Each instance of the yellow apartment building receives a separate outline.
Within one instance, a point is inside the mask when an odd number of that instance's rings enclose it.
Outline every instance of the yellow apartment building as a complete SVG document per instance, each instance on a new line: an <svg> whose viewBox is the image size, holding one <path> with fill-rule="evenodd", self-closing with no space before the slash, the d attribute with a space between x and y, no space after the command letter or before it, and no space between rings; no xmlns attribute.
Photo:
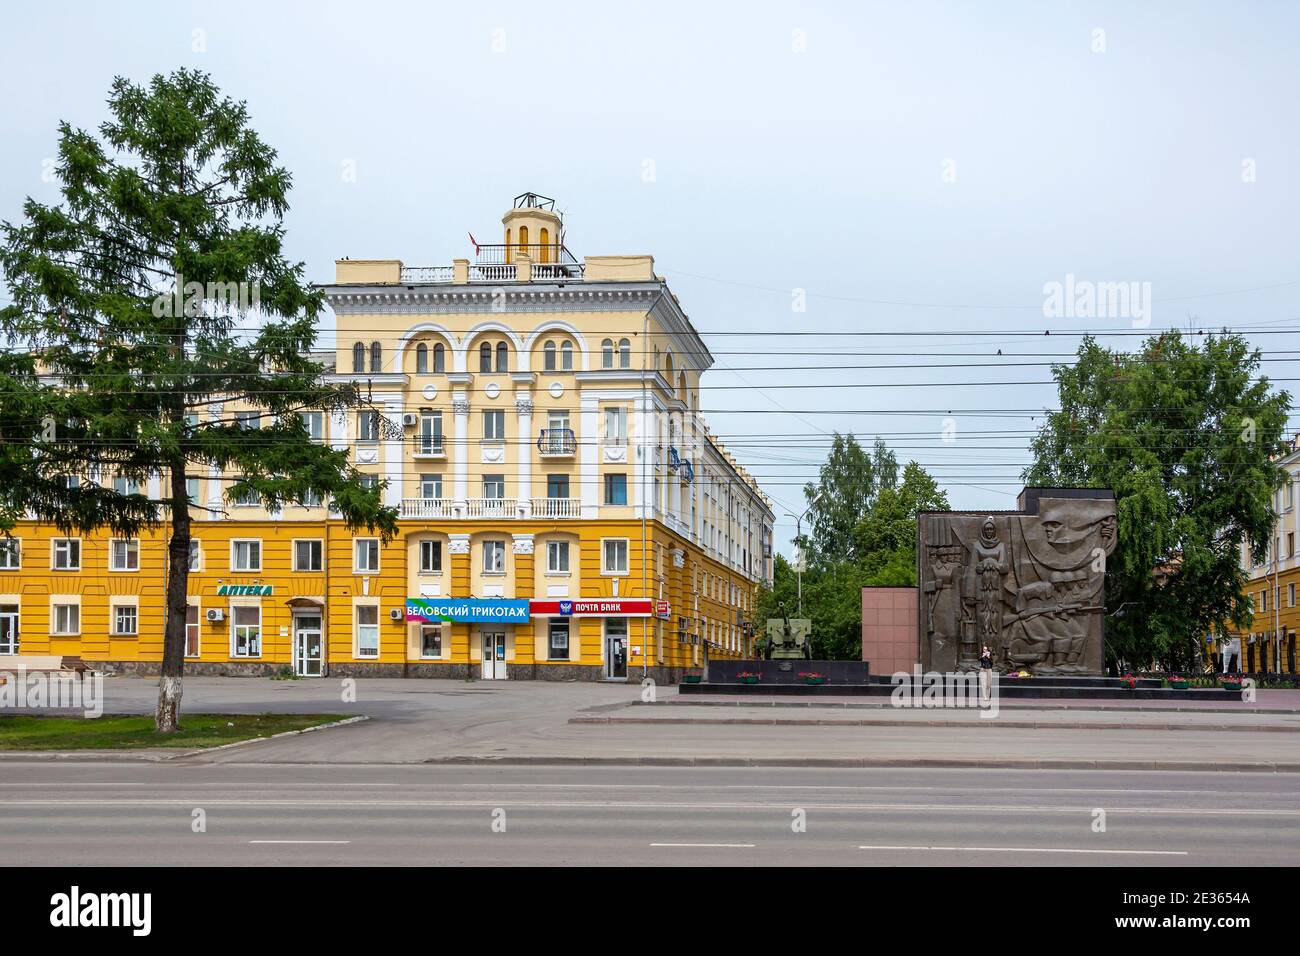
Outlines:
<svg viewBox="0 0 1300 956"><path fill-rule="evenodd" d="M336 317L336 351L317 355L331 381L360 381L372 399L367 410L304 413L314 438L344 449L400 516L400 534L389 542L349 529L324 501L269 512L255 500L226 502L221 473L191 478L194 528L185 668L189 673L260 674L291 667L298 675L674 680L706 659L749 656L755 592L772 575L773 510L755 482L714 438L699 415L702 378L714 359L649 256L572 256L552 201L527 192L504 214L502 240L444 266L411 267L398 260L339 260L325 296ZM0 547L0 655L78 655L108 670L148 673L158 668L165 614L166 527L134 540L64 534L26 521ZM232 401L203 412L259 428L259 411ZM160 477L143 490L159 498Z"/></svg>
<svg viewBox="0 0 1300 956"><path fill-rule="evenodd" d="M1278 521L1268 553L1257 558L1244 546L1242 550L1242 565L1252 577L1245 591L1251 597L1254 615L1246 633L1232 635L1228 646L1222 649L1227 654L1237 652L1239 663L1238 669L1249 672L1297 673L1297 633L1300 629L1300 606L1297 602L1297 592L1300 588L1300 553L1296 550L1300 534L1300 434L1291 441L1291 450L1279 461L1288 474L1288 480L1275 495L1273 505Z"/></svg>

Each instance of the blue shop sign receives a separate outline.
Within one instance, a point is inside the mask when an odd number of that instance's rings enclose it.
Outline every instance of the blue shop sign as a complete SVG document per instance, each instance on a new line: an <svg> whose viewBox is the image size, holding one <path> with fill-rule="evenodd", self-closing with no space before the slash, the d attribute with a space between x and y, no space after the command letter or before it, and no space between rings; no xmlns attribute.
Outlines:
<svg viewBox="0 0 1300 956"><path fill-rule="evenodd" d="M408 598L406 604L406 621L437 623L449 621L460 623L525 623L529 621L529 601L525 599L498 599L452 598L444 599Z"/></svg>

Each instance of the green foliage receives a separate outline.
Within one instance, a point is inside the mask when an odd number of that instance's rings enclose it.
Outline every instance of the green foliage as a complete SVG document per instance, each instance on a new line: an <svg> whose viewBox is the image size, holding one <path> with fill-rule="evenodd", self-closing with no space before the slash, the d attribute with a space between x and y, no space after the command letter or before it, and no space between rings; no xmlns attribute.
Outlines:
<svg viewBox="0 0 1300 956"><path fill-rule="evenodd" d="M1200 346L1173 331L1149 338L1136 354L1104 349L1089 337L1079 347L1077 363L1055 367L1060 409L1050 414L1031 445L1036 461L1023 475L1028 484L1112 488L1117 496L1117 549L1107 562L1107 655L1140 666L1156 660L1170 669L1194 666L1206 631L1245 627L1250 615L1240 554L1242 544L1259 553L1266 547L1275 523L1271 498L1286 476L1274 459L1285 450L1282 434L1291 400L1287 392L1273 392L1266 378L1258 376L1260 357L1239 335L1209 335Z"/></svg>
<svg viewBox="0 0 1300 956"><path fill-rule="evenodd" d="M915 546L917 513L928 510L949 510L948 499L931 476L915 462L908 462L899 481L895 456L879 439L869 456L851 435L836 436L818 486L806 491L818 512L807 545L813 559L803 577L803 615L812 619L812 652L814 659L859 659L861 655L861 591L863 587L916 586ZM789 563L779 554L775 560L773 588L761 591L756 612L760 622L770 617L797 616L797 576Z"/></svg>
<svg viewBox="0 0 1300 956"><path fill-rule="evenodd" d="M370 527L386 538L397 532L396 510L382 506L379 487L365 487L347 452L311 440L300 413L367 406L368 397L351 384L322 383L323 366L311 356L324 295L304 280L304 266L281 255L290 176L249 125L245 106L225 98L202 72L181 70L142 87L118 78L107 101L110 115L97 136L61 123L56 171L63 199L57 206L26 200L23 223L0 223L0 262L12 300L0 317L0 527L5 530L27 513L61 528L132 535L147 527L170 523L167 606L157 727L173 733L178 727L191 518L186 478L216 470L238 475L224 491L227 502L255 493L270 510L319 495L353 528ZM163 481L161 497L116 492L101 481L121 477L144 489L155 475ZM262 410L261 428L245 428L228 410L233 401Z"/></svg>
<svg viewBox="0 0 1300 956"><path fill-rule="evenodd" d="M805 486L804 493L809 505L810 534L804 543L810 564L826 567L857 556L856 528L867 514L881 489L894 487L898 465L893 454L878 438L870 453L860 445L852 434L842 435L835 433L826 463L821 468L818 483Z"/></svg>
<svg viewBox="0 0 1300 956"><path fill-rule="evenodd" d="M310 357L323 295L304 281L302 264L289 264L280 254L290 177L248 124L245 106L223 98L205 75L183 69L144 88L116 79L99 137L61 123L57 171L64 202L57 206L26 200L24 223L0 225L0 259L13 303L0 311L0 330L9 346L0 356L0 528L30 512L65 529L109 528L127 536L187 508L183 491L185 474L206 475L211 466L243 475L226 490L228 501L254 490L271 508L314 494L329 495L349 524L395 532L395 512L381 507L378 489L363 488L345 453L310 441L297 412L363 404L354 387L320 384L321 366ZM179 478L158 502L84 481L69 489L67 478L86 475L122 476L144 487L155 474ZM241 398L265 409L264 427L253 432L211 411ZM247 307L256 290L258 309Z"/></svg>

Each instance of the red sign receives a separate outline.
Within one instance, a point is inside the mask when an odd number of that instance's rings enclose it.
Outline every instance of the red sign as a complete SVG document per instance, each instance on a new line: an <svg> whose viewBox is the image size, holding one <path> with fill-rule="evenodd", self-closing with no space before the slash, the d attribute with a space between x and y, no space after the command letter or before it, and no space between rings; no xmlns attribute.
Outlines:
<svg viewBox="0 0 1300 956"><path fill-rule="evenodd" d="M655 616L660 619L668 620L671 619L671 614L670 603L665 600L660 600L655 602Z"/></svg>
<svg viewBox="0 0 1300 956"><path fill-rule="evenodd" d="M561 600L541 601L530 601L530 615L535 616L648 616L652 614L654 601L641 599L612 599Z"/></svg>

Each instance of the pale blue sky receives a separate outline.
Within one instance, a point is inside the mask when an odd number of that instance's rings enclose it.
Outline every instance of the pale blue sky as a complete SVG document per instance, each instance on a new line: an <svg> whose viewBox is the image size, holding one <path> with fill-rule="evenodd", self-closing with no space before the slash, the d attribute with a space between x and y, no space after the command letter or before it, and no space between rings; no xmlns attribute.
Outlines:
<svg viewBox="0 0 1300 956"><path fill-rule="evenodd" d="M1048 369L752 371L755 366L934 362L880 352L953 354L952 362L997 362L996 352L1072 353L1065 329L1132 330L1128 320L1044 319L1042 285L1071 273L1085 279L1151 281L1155 328L1188 325L1294 329L1300 321L1300 123L1300 11L1288 3L1102 3L684 4L375 3L60 3L9 15L0 42L6 87L0 107L0 218L16 220L25 195L52 200L55 188L40 179L60 119L95 127L113 75L146 78L185 65L206 69L227 93L247 101L255 125L295 175L287 248L323 282L337 257L398 257L410 264L441 264L466 253L465 232L496 242L499 218L515 194L530 189L558 199L576 254L651 253L718 358L713 386L1049 380ZM797 483L813 475L828 430L894 434L901 459L917 458L942 480L958 508L1010 507L1030 419L957 417L956 442L940 441L946 410L1043 408L1054 400L1050 385L704 390L709 420L780 506L803 507ZM715 333L745 331L1037 330L1050 326L1060 337L752 338ZM1275 357L1265 367L1272 378L1300 376L1300 364ZM1257 335L1261 348L1296 349L1300 335ZM815 411L856 408L913 412L907 415L814 415ZM807 313L791 313L791 288L807 289ZM803 357L778 353L802 349L873 354ZM1011 436L976 440L984 429L1014 429ZM356 162L355 183L340 175L347 160ZM1243 182L1243 161L1254 163L1255 182ZM782 519L777 539L790 538L794 523Z"/></svg>

